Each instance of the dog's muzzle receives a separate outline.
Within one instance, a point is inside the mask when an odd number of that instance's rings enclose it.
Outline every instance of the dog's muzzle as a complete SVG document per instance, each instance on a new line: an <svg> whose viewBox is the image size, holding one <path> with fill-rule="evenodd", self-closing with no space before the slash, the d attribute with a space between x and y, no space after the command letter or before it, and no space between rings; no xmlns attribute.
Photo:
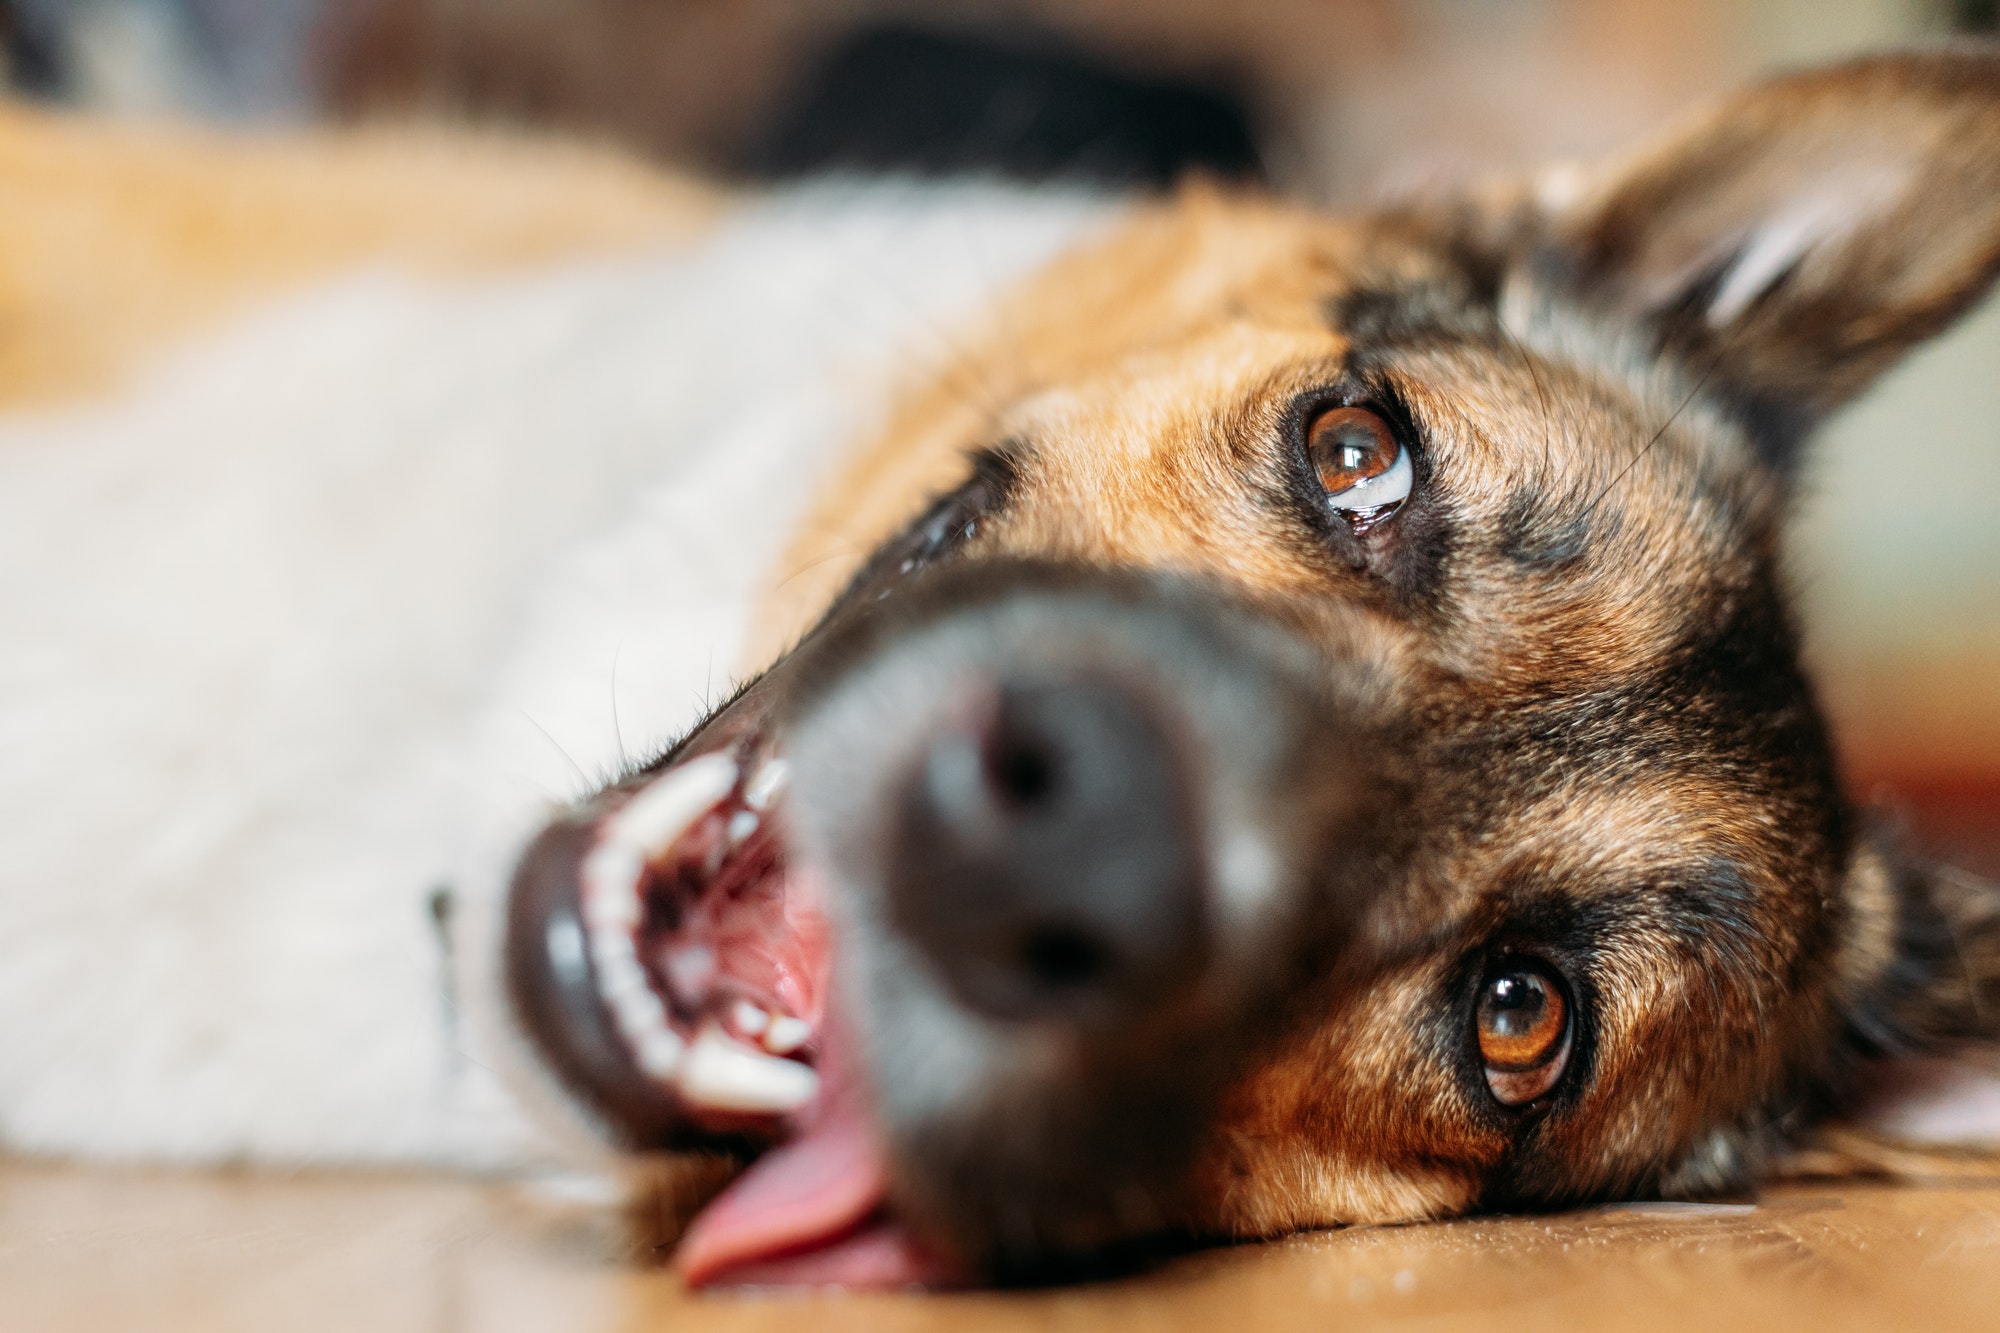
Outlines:
<svg viewBox="0 0 2000 1333"><path fill-rule="evenodd" d="M1208 943L1200 833L1184 741L1169 710L1117 680L1090 672L1016 668L1005 674L973 671L950 685L942 719L902 775L888 777L889 822L868 871L886 892L890 925L923 955L958 1003L996 1019L1110 1027L1129 1020L1199 975Z"/></svg>
<svg viewBox="0 0 2000 1333"><path fill-rule="evenodd" d="M540 839L518 876L510 957L518 1008L555 1068L635 1146L773 1145L696 1225L682 1254L692 1276L769 1280L1034 1273L1178 1226L1181 1194L1230 1081L1278 1034L1341 949L1382 846L1375 828L1395 799L1374 710L1384 691L1326 629L1183 580L990 561L950 566L898 587L893 597L846 609L656 768L614 788ZM783 1054L819 1079L810 1096L758 1115L705 1102L679 1050L726 1052L749 1084L782 1082L756 1036L782 1021L812 1034ZM604 967L629 991L623 939L590 937L610 961L555 957L564 912L592 917L590 866L629 862L641 1000L606 992ZM784 797L757 804L756 867L742 871L729 841L758 774L777 762L789 776ZM658 807L682 821L631 853L620 830ZM664 1032L640 1035L677 1058L647 1061L627 1010L664 1013ZM695 995L678 975L692 949L713 965L707 990ZM788 991L758 969L776 957ZM747 1005L754 1033L730 1026ZM831 942L807 949L788 930Z"/></svg>

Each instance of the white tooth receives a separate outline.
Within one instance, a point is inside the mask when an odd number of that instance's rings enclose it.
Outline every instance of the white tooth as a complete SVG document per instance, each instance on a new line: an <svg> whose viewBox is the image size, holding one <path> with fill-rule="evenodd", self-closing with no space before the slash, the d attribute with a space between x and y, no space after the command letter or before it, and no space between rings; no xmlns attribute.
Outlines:
<svg viewBox="0 0 2000 1333"><path fill-rule="evenodd" d="M663 1080L672 1078L678 1069L686 1048L685 1042L672 1030L662 1027L647 1033L639 1042L636 1057L641 1070L650 1077Z"/></svg>
<svg viewBox="0 0 2000 1333"><path fill-rule="evenodd" d="M670 987L681 1000L690 1005L697 1005L705 999L716 970L716 959L712 950L703 945L694 945L667 955L666 968Z"/></svg>
<svg viewBox="0 0 2000 1333"><path fill-rule="evenodd" d="M812 1026L805 1020L787 1015L773 1017L763 1035L762 1042L766 1050L778 1055L788 1055L802 1047L812 1036Z"/></svg>
<svg viewBox="0 0 2000 1333"><path fill-rule="evenodd" d="M583 896L582 916L593 932L627 933L640 922L641 912L637 894L626 892L588 892Z"/></svg>
<svg viewBox="0 0 2000 1333"><path fill-rule="evenodd" d="M619 967L620 960L636 958L635 946L630 936L623 931L607 930L593 930L590 936L590 950L593 961L600 970Z"/></svg>
<svg viewBox="0 0 2000 1333"><path fill-rule="evenodd" d="M601 840L584 861L582 876L586 899L601 898L608 900L636 902L636 889L644 868L644 858L640 849L622 838L614 836Z"/></svg>
<svg viewBox="0 0 2000 1333"><path fill-rule="evenodd" d="M644 992L650 989L644 970L634 958L608 954L599 967L599 991L615 1008L626 995Z"/></svg>
<svg viewBox="0 0 2000 1333"><path fill-rule="evenodd" d="M774 758L767 761L752 778L745 791L744 802L751 810L761 812L767 809L770 804L783 790L789 779L789 765L785 760Z"/></svg>
<svg viewBox="0 0 2000 1333"><path fill-rule="evenodd" d="M756 1037L763 1033L769 1025L771 1017L765 1010L749 1001L740 999L732 1006L731 1013L734 1027L739 1034L748 1037Z"/></svg>
<svg viewBox="0 0 2000 1333"><path fill-rule="evenodd" d="M731 792L738 776L738 766L728 754L715 752L681 764L642 790L613 816L613 827L619 838L650 854L664 851L698 819Z"/></svg>
<svg viewBox="0 0 2000 1333"><path fill-rule="evenodd" d="M636 1042L645 1039L648 1035L665 1027L666 1017L664 1006L653 992L648 990L622 995L613 1007L620 1028L628 1038Z"/></svg>
<svg viewBox="0 0 2000 1333"><path fill-rule="evenodd" d="M817 1073L799 1062L774 1057L732 1040L713 1025L703 1030L686 1054L678 1078L678 1088L687 1100L709 1108L750 1113L781 1114L798 1110L811 1100L817 1089Z"/></svg>
<svg viewBox="0 0 2000 1333"><path fill-rule="evenodd" d="M760 823L759 816L751 810L743 809L732 815L727 826L727 837L731 846L739 845L755 833Z"/></svg>

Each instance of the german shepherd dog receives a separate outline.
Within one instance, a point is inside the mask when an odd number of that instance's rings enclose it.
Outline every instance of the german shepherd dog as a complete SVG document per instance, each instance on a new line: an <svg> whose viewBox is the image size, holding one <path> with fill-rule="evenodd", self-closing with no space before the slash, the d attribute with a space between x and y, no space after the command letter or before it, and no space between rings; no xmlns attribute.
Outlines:
<svg viewBox="0 0 2000 1333"><path fill-rule="evenodd" d="M1780 531L1813 428L1980 298L2000 270L2000 52L1972 47L1866 59L1758 86L1622 162L1340 218L1211 185L1126 209L1003 300L978 344L918 385L812 495L757 616L759 673L668 748L572 804L485 834L496 927L448 932L464 979L448 998L518 1035L516 1099L636 1162L668 1162L663 1188L697 1202L676 1259L690 1282L949 1282L1070 1276L1169 1243L1627 1197L1741 1191L1879 1087L1887 1057L1958 1053L2000 1040L2000 890L1910 858L1850 802L1806 672L1778 554ZM447 337L397 294L361 288L229 346L261 371L175 390L180 458L209 457L211 407L286 391L294 364L259 349L350 345L358 371L316 400L318 418L252 417L257 443L119 521L62 518L90 486L121 504L164 464L152 446L46 486L83 444L0 452L0 541L64 565L61 597L0 571L7 695L70 686L69 643L124 671L76 712L0 713L10 755L95 753L0 771L14 821L0 851L0 1140L30 1151L518 1164L528 1151L430 1114L432 963L417 904L447 925L478 884L421 897L432 809L372 763L431 764L400 719L457 699L446 668L492 640L462 609L562 512L582 523L589 467L621 486L624 438L585 419L648 306L694 289L603 270L559 284L460 309ZM587 394L552 399L562 450L504 455L523 414L484 410L469 430L442 430L429 398L352 388L566 321L589 334ZM141 838L131 773L157 760L181 814ZM305 485L280 469L338 418L360 424ZM201 622L190 574L241 591L241 613ZM407 621L414 668L385 675L370 635ZM747 526L798 479L775 468L738 494ZM635 618L686 640L732 622L672 618L650 599ZM495 194L427 217L472 232L504 210ZM226 483L261 486L231 529L205 518ZM296 567L250 546L369 541ZM740 394L783 412L804 390L769 372ZM155 682L181 678L207 711L148 703ZM822 454L850 424L806 416L796 432ZM499 401L536 371L480 374L478 402ZM424 425L383 446L376 398ZM60 718L109 718L106 745L81 744ZM335 685L370 704L373 732L334 709ZM150 634L113 634L86 584ZM696 505L648 529L720 530ZM188 652L267 654L262 676ZM324 769L353 799L294 798ZM759 315L760 348L791 331Z"/></svg>
<svg viewBox="0 0 2000 1333"><path fill-rule="evenodd" d="M692 1280L878 1280L1058 1272L1160 1234L1235 1237L1593 1199L1743 1189L1798 1132L1854 1099L1869 1056L1993 1036L2000 1007L2000 895L1902 859L1849 804L1798 648L1777 551L1793 475L1814 426L1982 295L2000 267L2000 55L1962 50L1864 60L1763 85L1609 171L1352 220L1194 189L1053 266L1004 309L984 401L920 393L823 497L788 565L824 576L773 612L772 638L797 642L669 751L550 824L519 865L506 948L513 1002L564 1086L631 1148L762 1150L693 1224L679 1259Z"/></svg>

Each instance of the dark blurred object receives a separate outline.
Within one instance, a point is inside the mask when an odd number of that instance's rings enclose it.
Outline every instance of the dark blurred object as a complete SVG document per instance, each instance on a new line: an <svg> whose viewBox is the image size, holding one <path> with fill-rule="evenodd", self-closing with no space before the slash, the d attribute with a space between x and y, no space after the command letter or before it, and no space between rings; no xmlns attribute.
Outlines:
<svg viewBox="0 0 2000 1333"><path fill-rule="evenodd" d="M992 173L1030 181L1068 179L1164 189L1191 168L1226 178L1261 178L1262 170L1244 107L1221 91L1130 76L1055 45L1033 48L896 26L863 29L843 40L794 94L769 137L740 163L755 176L780 177L838 170L935 174Z"/></svg>
<svg viewBox="0 0 2000 1333"><path fill-rule="evenodd" d="M40 14L23 8L16 0L0 0L0 86L8 91L40 98L53 97L61 88L61 73L54 34Z"/></svg>
<svg viewBox="0 0 2000 1333"><path fill-rule="evenodd" d="M42 100L59 100L72 82L65 59L67 44L63 13L47 0L0 0L0 92Z"/></svg>
<svg viewBox="0 0 2000 1333"><path fill-rule="evenodd" d="M1948 0L1948 14L1951 27L1959 32L1986 33L2000 31L2000 0Z"/></svg>
<svg viewBox="0 0 2000 1333"><path fill-rule="evenodd" d="M6 87L32 96L124 113L191 113L227 119L263 119L302 115L316 106L316 93L308 68L313 33L326 0L0 0L0 23L7 44Z"/></svg>
<svg viewBox="0 0 2000 1333"><path fill-rule="evenodd" d="M766 160L836 50L854 50L858 34L886 28L1021 56L1052 56L1119 84L1175 86L1198 97L1217 90L1243 111L1269 175L1286 194L1343 203L1462 177L1617 151L1687 104L1772 64L1823 59L1844 49L1994 27L2000 0L1861 0L1830 7L1789 0L397 0L0 0L10 52L0 70L16 90L112 112L190 114L231 119L427 115L606 137L695 170L724 171Z"/></svg>
<svg viewBox="0 0 2000 1333"><path fill-rule="evenodd" d="M681 163L719 172L767 177L836 169L998 173L1022 179L1078 178L1132 185L1163 185L1192 165L1235 178L1261 174L1253 122L1266 122L1261 60L1244 46L1267 42L1303 15L1320 24L1326 0L1273 0L1267 14L1193 2L1057 5L1041 0L945 5L876 0L730 0L331 0L324 35L325 97L340 112L368 115L416 110L609 134ZM1378 0L1340 0L1333 11L1373 5Z"/></svg>
<svg viewBox="0 0 2000 1333"><path fill-rule="evenodd" d="M1767 54L1746 39L1774 0L1389 0L328 0L320 50L327 106L343 116L443 115L607 137L696 170L725 171L770 161L786 134L844 58L859 60L858 34L888 30L1005 55L1050 57L1116 83L1222 95L1239 108L1272 183L1291 196L1354 204L1385 187L1409 189L1468 174L1525 168L1556 156L1591 157L1627 145L1699 95L1747 75ZM975 136L993 142L1010 108L989 103ZM819 126L805 125L806 161L828 161ZM926 154L950 145L950 134L930 134ZM969 89L947 85L940 91L971 101ZM966 65L968 79L991 74Z"/></svg>
<svg viewBox="0 0 2000 1333"><path fill-rule="evenodd" d="M60 60L60 33L40 7L33 4L33 0L0 0L0 87L10 93L45 99L58 95L63 85L63 72Z"/></svg>

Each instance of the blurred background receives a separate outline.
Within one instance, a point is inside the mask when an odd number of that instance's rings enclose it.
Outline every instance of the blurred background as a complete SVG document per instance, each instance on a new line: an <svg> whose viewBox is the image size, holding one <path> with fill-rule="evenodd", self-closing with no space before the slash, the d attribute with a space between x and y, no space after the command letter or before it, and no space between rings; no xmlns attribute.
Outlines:
<svg viewBox="0 0 2000 1333"><path fill-rule="evenodd" d="M9 94L116 116L200 118L248 125L418 117L542 128L612 141L665 162L738 180L776 179L823 169L999 170L1027 178L1079 176L1141 188L1164 184L1190 162L1224 175L1262 177L1292 195L1352 206L1381 191L1615 150L1696 100L1771 69L1867 49L1995 30L1995 0L887 0L0 0L0 80ZM1858 791L1900 809L1922 840L1989 874L2000 874L2000 304L1993 303L1834 423L1807 477L1792 558L1812 647Z"/></svg>

